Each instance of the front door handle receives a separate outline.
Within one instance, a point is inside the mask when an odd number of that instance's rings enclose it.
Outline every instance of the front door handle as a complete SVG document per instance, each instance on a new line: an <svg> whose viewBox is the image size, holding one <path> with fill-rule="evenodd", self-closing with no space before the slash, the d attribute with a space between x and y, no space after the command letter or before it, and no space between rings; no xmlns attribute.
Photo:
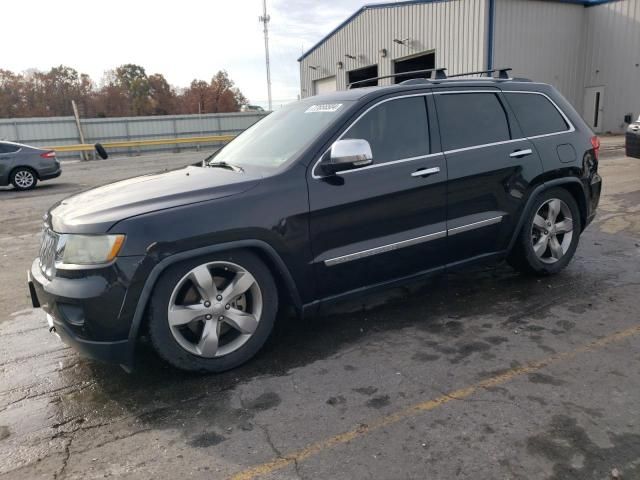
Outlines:
<svg viewBox="0 0 640 480"><path fill-rule="evenodd" d="M534 152L530 149L524 149L520 150L517 150L511 153L509 157L516 158L520 158L529 155L530 155Z"/></svg>
<svg viewBox="0 0 640 480"><path fill-rule="evenodd" d="M435 174L440 172L440 167L433 167L431 168L424 168L417 170L410 175L413 177L424 177Z"/></svg>

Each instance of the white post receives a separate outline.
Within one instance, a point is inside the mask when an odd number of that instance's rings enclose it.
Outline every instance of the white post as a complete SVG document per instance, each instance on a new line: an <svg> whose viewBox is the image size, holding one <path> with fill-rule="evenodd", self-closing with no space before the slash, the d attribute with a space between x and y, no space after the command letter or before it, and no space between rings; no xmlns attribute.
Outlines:
<svg viewBox="0 0 640 480"><path fill-rule="evenodd" d="M78 131L81 144L85 144L85 140L83 132L80 121L80 119L76 103L74 100L71 101L76 124ZM85 161L87 160L87 156L85 151L81 151L81 160Z"/></svg>

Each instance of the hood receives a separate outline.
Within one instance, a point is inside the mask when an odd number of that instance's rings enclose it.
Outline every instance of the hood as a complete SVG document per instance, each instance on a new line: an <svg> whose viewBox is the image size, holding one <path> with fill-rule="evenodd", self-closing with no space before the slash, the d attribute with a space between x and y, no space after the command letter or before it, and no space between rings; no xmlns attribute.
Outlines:
<svg viewBox="0 0 640 480"><path fill-rule="evenodd" d="M125 180L92 189L67 198L52 207L48 215L53 231L64 233L100 233L105 232L116 223L127 218L160 210L225 197L246 191L257 184L261 176L247 172L238 172L220 168L206 168L190 166L185 168L162 173L146 175Z"/></svg>

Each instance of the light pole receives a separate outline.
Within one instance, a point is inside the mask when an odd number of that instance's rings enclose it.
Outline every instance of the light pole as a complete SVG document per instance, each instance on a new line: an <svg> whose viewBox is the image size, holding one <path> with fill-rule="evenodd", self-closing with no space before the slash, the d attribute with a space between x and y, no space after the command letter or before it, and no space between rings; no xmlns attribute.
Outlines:
<svg viewBox="0 0 640 480"><path fill-rule="evenodd" d="M271 111L272 109L271 81L270 74L269 48L268 35L268 22L270 21L270 17L267 13L267 9L266 0L263 0L263 15L259 17L259 21L263 23L264 27L265 54L266 66L267 83L268 103L268 110Z"/></svg>

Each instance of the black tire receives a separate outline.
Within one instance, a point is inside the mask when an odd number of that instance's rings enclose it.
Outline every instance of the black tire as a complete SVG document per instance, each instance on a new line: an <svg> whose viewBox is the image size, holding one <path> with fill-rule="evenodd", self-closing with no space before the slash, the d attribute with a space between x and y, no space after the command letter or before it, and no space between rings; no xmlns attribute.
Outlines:
<svg viewBox="0 0 640 480"><path fill-rule="evenodd" d="M94 146L97 153L101 159L108 159L108 154L106 150L101 143L96 143Z"/></svg>
<svg viewBox="0 0 640 480"><path fill-rule="evenodd" d="M236 367L246 362L256 355L268 338L273 328L278 310L278 294L276 284L268 267L252 251L236 250L205 257L186 261L168 268L157 282L152 295L150 303L149 335L152 344L159 356L178 369L195 372L210 373L222 372ZM206 358L192 353L182 347L174 337L169 326L168 309L173 290L183 277L197 266L216 261L231 262L240 266L252 274L260 289L262 296L262 312L256 329L248 340L236 350L220 357Z"/></svg>
<svg viewBox="0 0 640 480"><path fill-rule="evenodd" d="M17 190L23 191L32 189L36 187L38 181L38 177L36 173L33 169L26 167L19 167L12 171L10 178L10 181L13 186ZM25 184L24 179L29 177L32 181L28 184Z"/></svg>
<svg viewBox="0 0 640 480"><path fill-rule="evenodd" d="M526 217L513 249L507 260L512 267L526 274L541 276L546 276L556 274L566 267L573 257L578 246L581 229L580 210L574 197L566 190L562 188L553 188L543 192L536 197L531 208ZM556 263L546 263L540 260L534 250L532 240L532 232L534 219L540 208L548 201L555 198L562 201L569 207L573 221L573 234L568 249Z"/></svg>

